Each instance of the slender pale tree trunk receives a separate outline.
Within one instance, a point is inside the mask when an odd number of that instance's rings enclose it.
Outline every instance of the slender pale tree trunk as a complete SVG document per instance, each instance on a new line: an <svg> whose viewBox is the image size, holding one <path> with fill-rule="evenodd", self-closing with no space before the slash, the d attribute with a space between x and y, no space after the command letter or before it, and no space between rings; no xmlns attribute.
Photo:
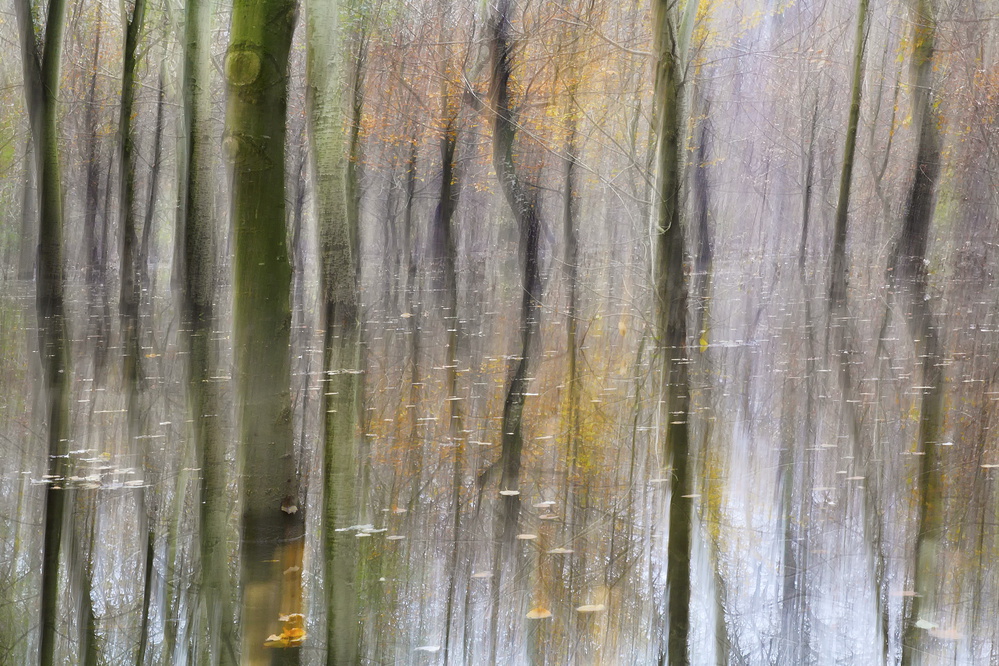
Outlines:
<svg viewBox="0 0 999 666"><path fill-rule="evenodd" d="M358 599L360 591L357 540L351 531L336 531L358 523L358 441L357 403L359 398L360 343L355 184L349 159L357 144L356 131L359 91L350 96L343 93L360 84L359 76L348 78L340 14L340 3L311 0L305 4L308 13L307 42L308 121L311 142L321 260L320 276L324 323L324 370L322 398L324 467L323 478L323 528L325 605L327 613L326 662L329 666L360 664ZM344 119L345 103L350 102L351 126L345 137Z"/></svg>
<svg viewBox="0 0 999 666"><path fill-rule="evenodd" d="M36 253L35 232L35 218L38 208L38 188L35 178L35 145L29 133L28 138L24 143L24 188L21 193L21 225L20 244L17 257L17 280L31 280L35 275L35 257Z"/></svg>
<svg viewBox="0 0 999 666"><path fill-rule="evenodd" d="M164 131L164 118L165 96L166 92L164 88L164 66L159 76L153 151L150 167L147 201L137 259L140 284L140 292L146 292L146 299L152 298L150 291L152 287L148 269L152 231L156 209L156 203L159 192L159 183L162 161L162 142Z"/></svg>
<svg viewBox="0 0 999 666"><path fill-rule="evenodd" d="M68 577L73 594L71 598L77 602L77 657L81 666L97 666L101 652L96 630L97 622L94 612L92 595L97 544L94 537L98 527L100 510L92 490L67 489L68 504L72 505L72 525L69 536L70 542L67 548L70 561L80 563L76 570L68 572Z"/></svg>
<svg viewBox="0 0 999 666"><path fill-rule="evenodd" d="M34 272L36 257L36 219L38 194L37 189L35 155L34 143L29 132L29 136L25 143L25 154L22 199L21 225L17 275L19 280L31 280L34 276Z"/></svg>
<svg viewBox="0 0 999 666"><path fill-rule="evenodd" d="M808 563L808 505L801 502L795 505L795 488L799 497L809 497L812 484L812 471L808 449L812 448L813 427L814 336L811 309L811 292L806 273L808 234L811 218L811 206L814 172L814 149L818 112L817 100L807 125L807 146L802 156L801 167L804 184L801 205L802 226L798 250L798 276L804 303L804 328L806 339L805 384L806 399L802 426L799 431L796 422L787 423L796 416L787 417L783 431L787 444L782 447L780 458L781 478L781 515L784 522L784 554L782 564L782 617L781 632L784 658L796 662L811 660L811 646L809 614ZM794 433L803 430L806 439L800 443L796 439Z"/></svg>
<svg viewBox="0 0 999 666"><path fill-rule="evenodd" d="M818 101L816 97L813 107L809 129L808 147L805 154L802 167L804 180L804 184L802 196L802 228L799 242L798 259L799 276L802 282L802 288L807 288L805 283L808 239L811 219L811 202L814 183L814 161L815 151L814 147L818 117Z"/></svg>

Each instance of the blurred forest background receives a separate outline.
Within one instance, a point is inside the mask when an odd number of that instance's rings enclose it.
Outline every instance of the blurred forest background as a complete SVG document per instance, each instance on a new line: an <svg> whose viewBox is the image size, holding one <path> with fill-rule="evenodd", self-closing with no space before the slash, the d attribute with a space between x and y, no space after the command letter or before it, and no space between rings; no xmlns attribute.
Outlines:
<svg viewBox="0 0 999 666"><path fill-rule="evenodd" d="M2 664L999 664L999 443L992 419L999 415L999 1L987 0L485 0L5 0L0 6L0 655Z"/></svg>

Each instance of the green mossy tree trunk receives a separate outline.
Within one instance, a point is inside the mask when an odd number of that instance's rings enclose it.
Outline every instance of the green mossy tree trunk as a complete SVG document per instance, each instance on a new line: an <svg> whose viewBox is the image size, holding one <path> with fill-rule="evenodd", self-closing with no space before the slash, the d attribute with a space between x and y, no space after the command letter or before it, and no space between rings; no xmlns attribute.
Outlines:
<svg viewBox="0 0 999 666"><path fill-rule="evenodd" d="M308 114L321 258L320 278L324 325L322 412L323 416L323 531L325 606L327 612L326 663L330 666L360 664L358 549L353 531L335 531L358 523L357 482L358 469L357 418L360 358L359 295L356 270L357 261L356 202L351 185L350 153L355 132L344 133L345 90L359 84L358 77L346 78L339 2L307 1L307 72ZM352 126L357 122L352 112Z"/></svg>
<svg viewBox="0 0 999 666"><path fill-rule="evenodd" d="M17 278L25 281L33 279L36 256L36 226L35 222L37 206L37 198L35 153L33 141L29 132L25 145L24 175L23 180L21 221L19 243Z"/></svg>
<svg viewBox="0 0 999 666"><path fill-rule="evenodd" d="M224 66L228 95L224 146L232 173L231 209L234 238L234 336L240 481L242 486L240 581L242 593L241 616L241 664L297 663L300 649L296 642L285 648L263 646L280 628L279 615L301 612L300 565L288 562L304 539L304 514L299 505L290 393L291 267L287 245L285 187L284 179L288 60L297 4L290 0L237 1L233 8L229 43Z"/></svg>
<svg viewBox="0 0 999 666"><path fill-rule="evenodd" d="M58 92L65 9L65 0L49 0L43 46L40 53L29 0L16 0L15 4L21 45L25 95L37 172L39 226L37 256L36 299L39 350L45 398L44 416L47 422L46 472L56 478L64 477L67 471L69 431L69 400L71 373L64 305L63 212L58 142L56 96ZM58 629L59 567L67 493L55 482L46 486L43 515L43 542L40 599L41 633L39 643L39 666L54 665Z"/></svg>
<svg viewBox="0 0 999 666"><path fill-rule="evenodd" d="M183 124L184 128L178 245L174 282L180 289L181 314L187 349L187 392L195 459L201 470L199 513L200 591L206 619L200 663L230 666L238 663L237 617L228 564L231 553L227 537L231 503L227 489L228 473L225 441L220 430L222 402L217 378L220 374L218 356L211 340L215 317L217 249L215 239L216 218L208 130L212 109L209 89L210 69L208 49L213 0L189 0L185 7L183 95ZM173 640L167 640L168 648L173 648Z"/></svg>

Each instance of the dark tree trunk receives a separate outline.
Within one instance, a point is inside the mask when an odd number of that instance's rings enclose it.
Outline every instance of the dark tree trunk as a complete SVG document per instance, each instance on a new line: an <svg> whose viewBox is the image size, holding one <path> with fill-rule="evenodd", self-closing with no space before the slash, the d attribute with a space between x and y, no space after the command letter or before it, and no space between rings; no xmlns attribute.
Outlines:
<svg viewBox="0 0 999 666"><path fill-rule="evenodd" d="M495 527L496 548L493 563L490 662L496 663L499 636L500 590L504 568L510 568L511 580L518 581L515 543L521 506L520 483L523 443L523 413L535 340L540 332L541 279L539 257L541 225L537 187L524 180L514 155L517 121L511 103L509 85L512 73L513 46L511 42L511 0L499 0L489 17L490 43L492 70L489 93L493 126L493 165L502 191L518 229L521 265L520 348L518 357L511 361L510 376L501 420L500 489L499 509Z"/></svg>
<svg viewBox="0 0 999 666"><path fill-rule="evenodd" d="M21 45L24 86L37 170L39 225L37 259L36 300L40 358L45 398L44 416L47 423L47 473L58 480L64 478L67 471L69 431L69 401L71 374L64 303L63 216L56 106L63 35L65 0L50 0L48 5L43 50L39 52L29 0L16 0L15 4ZM58 632L59 570L66 496L60 484L50 483L46 486L43 516L43 542L40 599L41 633L39 643L39 666L53 666Z"/></svg>
<svg viewBox="0 0 999 666"><path fill-rule="evenodd" d="M907 666L919 660L922 631L915 623L939 611L936 604L939 561L946 529L944 518L944 480L938 448L944 419L944 380L938 324L929 299L926 257L940 165L939 117L932 103L936 19L933 0L919 0L915 9L913 68L916 80L913 117L918 122L919 132L915 169L900 237L892 257L891 288L901 304L920 363L922 394L917 444L920 455L915 483L918 500L913 589L916 593L910 600L903 626L902 666Z"/></svg>
<svg viewBox="0 0 999 666"><path fill-rule="evenodd" d="M689 456L689 432L688 428L689 394L687 339L687 311L688 287L683 265L686 257L681 196L684 136L682 52L676 10L668 0L660 0L655 4L654 31L657 54L655 93L656 113L655 128L658 139L657 172L658 177L655 252L656 323L658 339L658 352L662 366L663 438L665 459L670 463L670 493L667 568L668 628L667 653L670 666L689 664L691 535L693 518L693 503L685 497L693 492Z"/></svg>
<svg viewBox="0 0 999 666"><path fill-rule="evenodd" d="M459 569L462 551L462 496L466 440L464 410L458 394L458 350L464 334L458 313L457 224L456 212L460 190L460 176L456 154L461 113L461 99L449 69L453 64L446 47L442 45L440 57L441 77L441 112L442 128L439 140L441 164L441 178L437 206L430 226L431 252L434 264L433 278L441 287L440 307L447 340L445 354L447 397L450 413L448 432L453 449L451 464L451 537L448 573L448 592L445 609L443 650L445 665L458 663L456 641L452 636L459 588ZM441 25L447 25L452 8L449 0L440 3L442 16Z"/></svg>
<svg viewBox="0 0 999 666"><path fill-rule="evenodd" d="M850 106L837 206L835 215L834 238L829 296L831 312L836 316L841 316L845 310L847 291L847 263L846 250L848 213L861 101L861 93L863 85L864 62L867 40L867 21L869 0L859 0L853 67Z"/></svg>
<svg viewBox="0 0 999 666"><path fill-rule="evenodd" d="M93 60L91 66L90 79L83 123L86 138L85 173L85 187L83 240L81 250L85 281L91 292L90 297L95 303L103 279L100 262L100 246L103 241L97 230L97 214L100 209L100 155L99 147L97 87L102 30L101 6L99 4L97 12Z"/></svg>
<svg viewBox="0 0 999 666"><path fill-rule="evenodd" d="M135 131L132 126L135 92L138 42L145 19L146 0L136 0L131 16L124 19L125 35L118 144L119 158L119 213L121 258L120 277L119 312L123 353L123 381L126 398L126 432L131 445L138 455L141 469L145 470L146 461L145 440L138 439L141 433L142 358L140 349L139 308L141 289L141 272L137 250L135 198L136 180ZM152 550L147 547L140 550L144 558L141 569L147 582L144 589L142 616L143 632L139 637L138 654L140 665L144 656L147 639L145 632L149 611L148 580L153 567ZM140 524L144 528L146 545L153 544L155 540L146 502L146 488L141 487L135 490L136 505Z"/></svg>

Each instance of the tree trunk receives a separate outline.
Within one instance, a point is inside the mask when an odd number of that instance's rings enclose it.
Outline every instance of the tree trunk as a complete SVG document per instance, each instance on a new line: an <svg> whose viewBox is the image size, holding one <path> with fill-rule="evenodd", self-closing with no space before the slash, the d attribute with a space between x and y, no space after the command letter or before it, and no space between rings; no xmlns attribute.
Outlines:
<svg viewBox="0 0 999 666"><path fill-rule="evenodd" d="M851 98L837 206L835 215L833 252L829 295L830 303L834 316L841 315L845 309L847 284L847 260L846 255L847 223L850 193L859 120L864 67L864 60L867 41L867 21L869 0L859 0L852 79Z"/></svg>
<svg viewBox="0 0 999 666"><path fill-rule="evenodd" d="M723 497L722 484L717 478L722 453L712 449L712 425L715 419L715 407L711 380L712 372L709 353L710 313L714 253L710 221L709 163L711 156L710 104L702 91L698 91L696 116L705 119L699 123L698 142L691 181L697 227L697 249L694 261L694 330L698 336L699 362L701 383L698 412L704 414L701 438L703 451L712 450L712 454L706 454L701 476L705 488L703 492L708 498L703 507L709 523L707 544L714 582L714 617L716 660L717 666L727 666L732 645L726 620L727 590L720 550Z"/></svg>
<svg viewBox="0 0 999 666"><path fill-rule="evenodd" d="M915 493L918 500L913 595L908 608L903 629L902 666L908 666L915 662L920 651L922 630L915 624L921 620L932 621L938 609L935 602L940 553L945 532L943 479L938 448L943 427L943 372L940 361L941 347L937 324L929 302L928 273L925 262L940 162L939 118L932 105L932 94L936 20L933 0L919 0L916 7L913 64L916 82L913 117L918 121L919 133L915 170L900 238L892 259L891 287L907 315L908 326L920 360L923 390L917 444L920 454Z"/></svg>
<svg viewBox="0 0 999 666"><path fill-rule="evenodd" d="M37 259L36 300L40 358L46 403L44 413L47 424L47 473L61 480L67 472L69 430L69 401L71 373L64 308L63 217L56 107L63 36L65 0L50 0L48 5L43 52L39 54L29 0L16 0L15 4L21 45L26 103L35 153L34 158L37 171L39 224ZM43 539L40 604L41 632L39 643L39 662L41 666L54 665L58 626L59 568L66 494L56 482L46 486L43 514Z"/></svg>
<svg viewBox="0 0 999 666"><path fill-rule="evenodd" d="M165 102L164 71L161 69L158 85L158 90L153 151L150 169L147 202L137 260L139 272L140 290L146 292L148 300L151 296L150 291L152 287L149 274L149 262L152 231L156 208L156 202L159 191L159 179L161 170L162 154L162 142L164 131L164 110Z"/></svg>
<svg viewBox="0 0 999 666"><path fill-rule="evenodd" d="M407 320L409 332L410 382L409 405L410 427L406 469L408 479L413 484L409 503L415 508L419 493L423 469L423 442L419 436L422 376L420 367L422 303L418 299L416 252L413 247L413 214L417 164L417 145L418 137L414 131L410 138L405 177L403 224L403 241L401 253L404 257L405 275L402 286L404 307L404 312L410 315ZM388 280L393 283L394 273Z"/></svg>
<svg viewBox="0 0 999 666"><path fill-rule="evenodd" d="M464 424L464 411L458 395L458 349L464 334L458 312L457 239L456 212L460 192L458 162L456 158L461 100L453 70L454 64L442 33L439 58L441 82L441 131L439 140L441 164L441 179L437 205L430 230L432 255L435 266L434 277L442 286L439 304L446 334L445 358L447 399L450 410L448 433L453 449L451 464L451 538L448 571L448 591L445 610L443 652L444 665L458 663L457 640L452 637L457 604L456 596L459 589L459 566L462 550L461 528L463 475L467 437ZM442 26L448 26L452 7L450 0L444 0L440 5Z"/></svg>
<svg viewBox="0 0 999 666"><path fill-rule="evenodd" d="M352 531L336 531L358 523L357 482L358 457L357 426L360 360L359 295L356 269L358 252L356 226L357 213L349 161L351 150L355 149L360 90L350 96L351 128L346 138L343 130L344 92L340 77L347 50L335 39L342 35L339 23L340 3L311 1L306 4L308 15L307 44L308 118L311 141L321 259L320 275L324 322L324 371L322 396L324 466L323 489L324 579L327 616L326 664L360 664L358 605L359 593L357 541ZM359 76L353 76L352 88L360 84Z"/></svg>
<svg viewBox="0 0 999 666"><path fill-rule="evenodd" d="M210 67L208 53L212 0L189 0L185 9L183 96L184 149L182 157L181 200L174 280L182 289L179 297L188 353L187 378L188 408L192 422L191 434L194 444L196 465L201 468L199 513L200 597L206 608L207 625L203 628L206 638L200 658L203 663L230 666L238 663L237 620L232 583L228 565L230 554L227 537L230 502L227 489L226 445L220 426L222 402L217 378L220 374L219 361L211 339L215 317L214 310L216 262L214 187L207 129L212 111L209 90ZM167 649L173 649L172 640L167 640Z"/></svg>
<svg viewBox="0 0 999 666"><path fill-rule="evenodd" d="M284 179L288 60L297 4L288 0L265 0L253 3L237 3L233 9L229 46L225 60L228 97L224 146L232 171L231 213L234 232L234 337L240 478L242 485L240 584L242 592L241 659L243 664L297 663L301 642L287 625L273 647L264 647L279 627L276 616L300 613L300 546L304 537L304 513L300 507L293 439L290 388L291 265L288 252ZM289 560L298 549L298 564Z"/></svg>
<svg viewBox="0 0 999 666"><path fill-rule="evenodd" d="M560 607L571 608L573 600L585 594L586 551L583 539L587 531L589 498L586 472L580 470L581 420L580 408L582 381L579 365L579 308L578 304L579 244L578 215L579 202L578 183L578 123L575 116L576 108L570 108L568 134L566 145L563 205L563 230L565 282L568 293L566 320L566 349L567 353L565 418L566 448L567 455L564 510L568 526L564 541L573 545L576 552L568 561L568 579L563 589L565 598L560 600ZM581 613L566 624L569 645L590 646L584 632L588 624L587 617ZM569 97L575 105L575 84L569 91Z"/></svg>
<svg viewBox="0 0 999 666"><path fill-rule="evenodd" d="M25 143L25 155L22 200L20 238L17 279L26 281L34 279L37 244L35 236L36 232L35 224L36 220L38 194L37 190L35 153L34 144L30 134Z"/></svg>
<svg viewBox="0 0 999 666"><path fill-rule="evenodd" d="M683 84L681 32L672 2L660 0L655 5L654 32L657 56L657 66L655 87L658 181L655 244L655 268L656 320L660 360L662 364L663 434L665 459L671 463L671 475L667 563L668 629L667 652L670 666L689 664L688 646L690 627L690 565L693 504L686 496L692 493L689 463L689 437L688 428L689 394L687 339L687 308L688 288L684 272L685 248L681 194L683 163Z"/></svg>
<svg viewBox="0 0 999 666"><path fill-rule="evenodd" d="M864 64L868 33L868 0L859 0L853 64L851 95L837 205L835 215L829 293L829 319L827 333L833 340L832 354L837 365L842 411L849 430L856 475L867 476L866 464L871 455L864 448L860 417L852 400L855 382L851 370L851 361L857 354L850 332L854 324L849 315L847 296L848 284L847 225L864 75ZM870 557L875 601L880 621L878 627L883 660L887 661L889 653L889 639L886 610L887 592L883 577L880 512L875 482L864 484L864 511L863 518L864 541ZM806 178L810 186L811 176L807 173ZM799 265L803 260L802 252L799 256Z"/></svg>
<svg viewBox="0 0 999 666"><path fill-rule="evenodd" d="M489 17L492 70L489 93L493 125L493 165L503 193L518 228L522 275L521 279L522 295L520 314L520 354L512 363L501 423L500 490L509 494L501 495L495 528L495 551L491 583L492 605L490 632L490 663L497 663L498 635L502 575L505 568L510 568L511 580L519 581L515 550L521 503L519 492L523 440L522 419L526 394L529 388L528 371L532 364L533 344L540 331L541 281L539 259L541 224L537 188L522 179L514 156L517 122L511 105L509 84L512 74L511 13L510 0L499 0Z"/></svg>
<svg viewBox="0 0 999 666"><path fill-rule="evenodd" d="M98 4L97 11L93 57L84 117L85 145L85 186L83 236L81 250L85 281L90 291L89 297L96 301L98 289L103 289L100 261L100 245L107 239L101 239L96 228L97 213L99 209L100 173L99 136L98 119L97 84L100 67L99 60L103 24L102 19L102 6ZM107 334L101 330L100 335Z"/></svg>
<svg viewBox="0 0 999 666"><path fill-rule="evenodd" d="M123 355L123 389L126 395L126 433L131 447L142 447L142 451L136 451L141 469L147 474L145 440L140 441L141 427L142 356L140 351L139 306L141 291L141 275L137 254L136 213L134 205L136 182L135 153L135 133L132 126L138 43L144 21L146 0L136 0L131 16L123 19L125 34L118 144L119 156L119 177L120 243L121 253L119 310ZM148 616L150 574L153 566L151 545L156 541L152 530L153 522L148 515L145 486L134 490L139 524L145 528L145 548L139 549L144 559L141 569L144 573L142 627L137 654L140 665L144 657L147 639L145 632Z"/></svg>

